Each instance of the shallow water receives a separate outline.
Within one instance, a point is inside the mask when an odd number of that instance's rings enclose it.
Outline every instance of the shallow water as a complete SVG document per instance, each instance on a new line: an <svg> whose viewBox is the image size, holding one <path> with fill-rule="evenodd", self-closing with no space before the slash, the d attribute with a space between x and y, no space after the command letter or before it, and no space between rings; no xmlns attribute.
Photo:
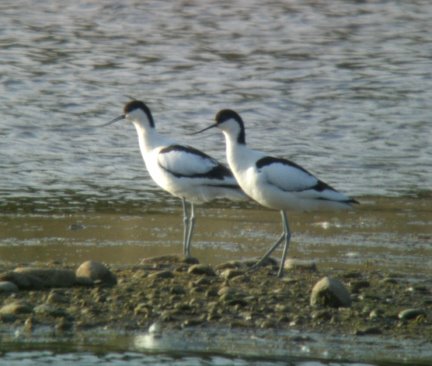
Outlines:
<svg viewBox="0 0 432 366"><path fill-rule="evenodd" d="M142 258L167 254L180 254L182 249L182 221L181 208L179 203L169 209L155 207L145 212L132 214L133 208L116 213L36 214L6 214L0 216L0 256L2 264L57 261L69 264L78 264L90 258L116 265L138 264ZM432 209L427 200L365 197L363 203L355 210L349 212L319 213L297 213L289 216L291 229L293 233L289 256L303 259L312 259L318 262L320 267L360 269L364 267L375 267L407 274L432 274L432 252L431 241ZM198 206L196 213L196 226L191 253L202 262L214 265L233 259L242 259L261 256L281 232L280 216L277 212L260 208L251 204L251 208Z"/></svg>
<svg viewBox="0 0 432 366"><path fill-rule="evenodd" d="M223 138L215 132L198 138L184 135L207 125L219 109L228 107L238 110L246 122L248 143L256 148L295 160L330 184L362 201L357 211L341 214L289 214L294 236L289 256L317 260L321 269L381 267L400 273L426 275L431 272L432 212L432 149L430 127L432 84L430 57L432 5L427 1L394 2L382 1L219 1L161 1L47 2L5 0L0 3L0 114L0 265L8 265L53 261L76 264L90 258L117 265L136 263L142 257L180 252L181 223L179 202L156 188L143 167L133 126L119 124L102 129L91 128L119 115L128 95L145 100L152 110L159 130L206 151L224 162ZM215 203L199 208L193 252L201 261L215 264L227 260L261 255L280 230L279 215L250 204ZM68 353L56 353L54 346L47 341L46 351L7 353L0 360L7 364L48 363L113 364L132 363L187 364L247 364L264 362L222 355L171 354L166 350L157 355L109 353L110 346L80 353L79 347ZM304 363L323 365L318 353ZM28 341L21 350L32 349L35 340ZM299 359L287 361L297 365L304 364ZM269 360L269 364L279 364L280 360ZM353 355L347 362L360 359Z"/></svg>
<svg viewBox="0 0 432 366"><path fill-rule="evenodd" d="M334 335L329 335L325 338L312 334L301 334L297 332L274 332L262 331L248 332L214 329L209 331L191 330L186 329L179 331L162 332L157 334L150 332L139 334L103 334L95 338L90 335L82 334L79 339L58 338L54 341L40 336L36 339L29 339L16 335L14 340L4 339L6 346L13 344L14 351L6 352L0 360L0 365L16 366L25 364L40 365L51 364L74 365L95 365L99 364L118 365L187 365L226 366L260 365L277 366L281 365L298 366L342 366L346 365L365 366L428 365L432 355L430 348L420 343L407 340L382 340L372 336L360 338ZM356 357L362 361L349 361Z"/></svg>

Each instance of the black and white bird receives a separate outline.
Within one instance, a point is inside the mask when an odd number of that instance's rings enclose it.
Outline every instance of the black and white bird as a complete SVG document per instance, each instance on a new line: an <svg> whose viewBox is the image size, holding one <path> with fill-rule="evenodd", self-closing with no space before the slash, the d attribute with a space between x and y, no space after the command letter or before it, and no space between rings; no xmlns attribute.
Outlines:
<svg viewBox="0 0 432 366"><path fill-rule="evenodd" d="M153 116L146 104L138 100L133 100L125 105L124 114L103 125L103 127L124 119L132 123L136 127L140 149L145 165L151 177L160 187L174 196L181 199L183 210L184 231L183 242L183 252L186 257L191 257L191 240L195 222L194 203L201 203L210 201L217 198L225 198L235 200L240 200L246 198L229 169L210 156L192 147L180 144L156 132Z"/></svg>
<svg viewBox="0 0 432 366"><path fill-rule="evenodd" d="M229 166L241 188L248 196L260 204L268 208L280 210L282 218L283 232L279 239L275 242L261 259L256 263L255 268L261 265L281 243L285 242L278 274L280 278L283 274L283 270L291 235L286 212L288 210L301 210L305 211L321 209L349 209L358 201L341 193L317 178L305 169L297 164L286 159L270 156L262 152L250 149L246 146L245 129L243 121L239 114L232 110L226 109L218 112L215 118L216 123L202 130L195 133L196 134L215 127L219 128L225 136L226 144L226 155Z"/></svg>

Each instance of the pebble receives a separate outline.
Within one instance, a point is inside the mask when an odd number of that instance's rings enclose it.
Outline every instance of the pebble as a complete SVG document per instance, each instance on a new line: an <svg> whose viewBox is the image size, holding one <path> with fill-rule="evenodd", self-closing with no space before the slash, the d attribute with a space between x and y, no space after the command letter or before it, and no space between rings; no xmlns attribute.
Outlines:
<svg viewBox="0 0 432 366"><path fill-rule="evenodd" d="M56 307L49 304L42 304L38 305L33 308L33 312L36 314L53 316L54 317L66 316L67 314L64 310Z"/></svg>
<svg viewBox="0 0 432 366"><path fill-rule="evenodd" d="M287 258L284 264L284 269L288 271L293 270L298 270L315 272L317 271L317 267L316 262L309 260L303 260L292 258Z"/></svg>
<svg viewBox="0 0 432 366"><path fill-rule="evenodd" d="M76 281L80 284L85 285L101 284L111 286L117 284L117 279L115 275L102 263L89 260L81 264L77 269L75 273L76 277Z"/></svg>
<svg viewBox="0 0 432 366"><path fill-rule="evenodd" d="M398 314L398 318L402 320L409 320L414 319L420 316L426 316L426 312L422 309L412 308L408 309L405 309L399 312Z"/></svg>
<svg viewBox="0 0 432 366"><path fill-rule="evenodd" d="M175 277L172 271L165 270L161 270L163 271L158 271L150 274L149 277L150 278L154 278L167 279Z"/></svg>
<svg viewBox="0 0 432 366"><path fill-rule="evenodd" d="M211 276L216 276L216 274L212 267L208 265L198 264L193 264L195 265L191 265L188 270L188 273L193 274Z"/></svg>
<svg viewBox="0 0 432 366"><path fill-rule="evenodd" d="M312 290L310 297L310 304L313 306L317 305L321 305L333 307L351 307L351 297L349 292L341 281L332 278L324 277L315 284Z"/></svg>
<svg viewBox="0 0 432 366"><path fill-rule="evenodd" d="M243 275L245 272L241 270L233 269L226 269L220 273L220 277L226 280L230 279Z"/></svg>
<svg viewBox="0 0 432 366"><path fill-rule="evenodd" d="M15 301L13 302L5 305L0 308L0 313L1 315L22 314L27 314L32 312L33 311L33 307L29 304L25 302L21 301Z"/></svg>
<svg viewBox="0 0 432 366"><path fill-rule="evenodd" d="M8 281L0 281L0 293L8 293L15 292L19 291L19 290L15 283Z"/></svg>
<svg viewBox="0 0 432 366"><path fill-rule="evenodd" d="M17 273L23 274L30 277L37 278L44 288L63 287L70 287L76 284L76 279L74 271L68 269L46 268L19 267L13 271Z"/></svg>
<svg viewBox="0 0 432 366"><path fill-rule="evenodd" d="M0 281L12 282L20 289L43 289L43 282L38 278L29 274L16 272L14 271L5 272L0 274Z"/></svg>
<svg viewBox="0 0 432 366"><path fill-rule="evenodd" d="M64 295L66 294L58 292L58 290L51 290L47 297L47 303L68 303L69 301L69 299Z"/></svg>

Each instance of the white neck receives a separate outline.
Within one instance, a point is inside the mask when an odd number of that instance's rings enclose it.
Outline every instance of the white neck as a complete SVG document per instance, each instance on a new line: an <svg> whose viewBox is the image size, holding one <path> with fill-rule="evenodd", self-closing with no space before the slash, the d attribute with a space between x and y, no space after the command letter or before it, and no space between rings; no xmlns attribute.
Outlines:
<svg viewBox="0 0 432 366"><path fill-rule="evenodd" d="M255 164L256 160L264 156L265 154L261 152L251 149L245 144L238 143L237 138L234 134L223 131L225 136L226 144L226 155L228 163L238 181L240 178L239 174L241 174Z"/></svg>
<svg viewBox="0 0 432 366"><path fill-rule="evenodd" d="M226 144L226 155L227 161L229 165L235 176L237 172L241 171L247 168L248 164L249 164L248 159L248 152L249 150L245 144L240 144L237 142L237 138L234 134L223 131L225 136Z"/></svg>
<svg viewBox="0 0 432 366"><path fill-rule="evenodd" d="M149 153L155 148L161 145L166 143L167 139L162 136L153 128L145 125L139 122L133 121L133 123L137 132L139 143L140 149L143 155Z"/></svg>

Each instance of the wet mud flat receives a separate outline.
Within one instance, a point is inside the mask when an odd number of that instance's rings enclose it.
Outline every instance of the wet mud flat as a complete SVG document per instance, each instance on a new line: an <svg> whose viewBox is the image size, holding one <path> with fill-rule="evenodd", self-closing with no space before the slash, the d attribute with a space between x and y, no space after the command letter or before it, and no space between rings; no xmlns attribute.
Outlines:
<svg viewBox="0 0 432 366"><path fill-rule="evenodd" d="M16 333L31 335L41 329L48 330L51 336L76 335L85 332L112 331L118 333L156 332L160 329L175 331L185 329L209 330L218 329L257 331L268 330L296 330L302 341L307 341L307 333L357 337L373 336L384 339L420 341L427 349L432 343L432 291L430 279L422 275L415 277L397 273L387 273L378 269L359 271L326 268L324 273L313 262L291 262L283 278L277 278L278 263L271 261L257 271L248 271L253 261L228 262L215 266L200 264L194 259L187 260L176 256L147 258L137 265L110 267L91 261L86 273L58 263L43 266L39 263L25 268L1 268L0 281L0 333L4 335ZM326 291L319 295L313 294L317 283L324 278L334 280L341 284L349 298L345 304Z"/></svg>

